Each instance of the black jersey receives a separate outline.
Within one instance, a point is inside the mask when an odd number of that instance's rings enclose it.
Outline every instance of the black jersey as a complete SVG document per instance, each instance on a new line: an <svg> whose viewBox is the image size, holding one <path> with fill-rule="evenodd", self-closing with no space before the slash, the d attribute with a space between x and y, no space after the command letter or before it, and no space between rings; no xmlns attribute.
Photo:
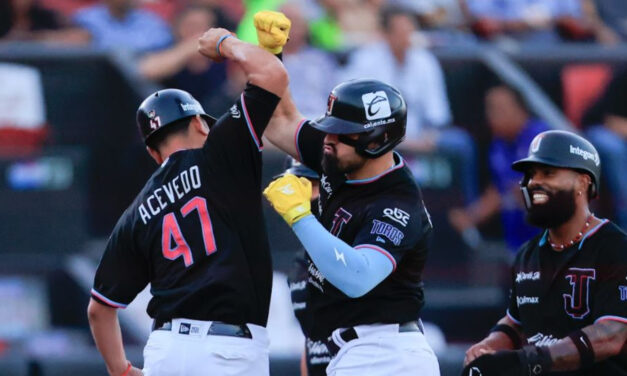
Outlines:
<svg viewBox="0 0 627 376"><path fill-rule="evenodd" d="M520 325L529 343L540 346L549 346L574 331L603 320L614 320L627 323L627 235L611 222L605 220L587 234L581 242L559 252L553 250L547 240L547 232L537 236L521 247L514 264L512 275L512 287L507 315ZM591 370L568 373L563 375L619 376L627 374L627 357L621 355L595 364Z"/></svg>
<svg viewBox="0 0 627 376"><path fill-rule="evenodd" d="M347 180L344 175L328 176L321 170L322 149L324 135L305 122L299 128L296 139L301 162L320 173L319 220L328 231L356 249L364 246L379 251L388 257L394 266L394 271L382 282L362 297L350 298L328 282L312 262L308 264L308 309L313 319L309 326L310 336L313 340L326 339L335 328L376 323L401 323L417 319L424 302L422 275L432 228L431 221L422 201L421 193L412 175L400 155L394 153L395 166L380 175L366 180Z"/></svg>
<svg viewBox="0 0 627 376"><path fill-rule="evenodd" d="M261 136L279 100L274 94L249 84L238 100L213 126L202 148L176 151L154 173L133 202L118 221L109 240L96 273L92 295L99 302L115 307L125 307L150 282L153 297L146 309L151 318L166 320L179 317L202 320L216 320L237 324L250 323L266 326L272 278L271 259L262 211L261 196Z"/></svg>
<svg viewBox="0 0 627 376"><path fill-rule="evenodd" d="M305 351L307 370L309 376L325 376L327 367L333 356L329 351L324 341L320 340L312 340L310 337L310 327L315 318L311 316L312 312L307 308L308 296L308 286L309 272L310 268L315 268L310 258L306 257L305 250L300 250L294 260L287 278L290 290L293 310L296 317L300 325L306 340L305 345Z"/></svg>

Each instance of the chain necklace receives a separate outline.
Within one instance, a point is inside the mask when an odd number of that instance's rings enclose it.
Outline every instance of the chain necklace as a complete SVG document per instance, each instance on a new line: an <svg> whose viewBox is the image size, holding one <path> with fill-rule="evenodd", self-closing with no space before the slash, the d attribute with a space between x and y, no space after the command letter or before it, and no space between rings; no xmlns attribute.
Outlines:
<svg viewBox="0 0 627 376"><path fill-rule="evenodd" d="M547 234L547 238L552 248L556 250L562 250L573 245L580 241L583 237L584 233L586 232L590 225L590 223L594 215L591 213L586 219L585 223L583 227L573 239L566 243L560 244L556 244L551 241L550 234Z"/></svg>

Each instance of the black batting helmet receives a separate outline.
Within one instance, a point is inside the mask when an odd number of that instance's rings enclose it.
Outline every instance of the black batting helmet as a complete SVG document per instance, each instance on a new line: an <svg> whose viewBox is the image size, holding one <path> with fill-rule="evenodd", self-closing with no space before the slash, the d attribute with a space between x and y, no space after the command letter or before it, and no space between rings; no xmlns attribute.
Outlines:
<svg viewBox="0 0 627 376"><path fill-rule="evenodd" d="M156 92L147 97L138 108L136 118L138 126L145 143L152 136L168 125L178 120L198 115L202 116L207 122L210 127L215 123L216 119L206 114L200 103L190 94L185 91L177 89L164 89Z"/></svg>
<svg viewBox="0 0 627 376"><path fill-rule="evenodd" d="M405 135L407 112L405 101L397 89L378 80L366 79L346 81L336 86L329 95L326 114L311 123L313 127L325 133L340 135L339 140L343 143L353 146L360 155L370 158L376 158L391 150L402 141ZM354 140L345 136L347 134L359 134L358 139ZM375 143L378 145L371 148L370 143Z"/></svg>
<svg viewBox="0 0 627 376"><path fill-rule="evenodd" d="M512 164L512 169L526 173L531 164L540 164L557 167L573 169L587 174L591 176L592 182L588 194L589 198L595 198L598 194L601 170L599 154L593 145L583 137L571 132L559 130L553 130L540 133L533 139L530 145L527 157L517 161ZM521 182L521 186L526 187L530 177L526 176Z"/></svg>

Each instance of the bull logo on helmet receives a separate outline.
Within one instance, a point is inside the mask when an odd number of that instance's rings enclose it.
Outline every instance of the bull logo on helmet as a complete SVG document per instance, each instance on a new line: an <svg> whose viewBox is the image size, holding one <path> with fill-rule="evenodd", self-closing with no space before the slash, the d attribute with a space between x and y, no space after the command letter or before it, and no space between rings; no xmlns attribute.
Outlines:
<svg viewBox="0 0 627 376"><path fill-rule="evenodd" d="M326 115L329 116L332 112L335 101L337 98L335 95L331 94L330 94L328 98Z"/></svg>
<svg viewBox="0 0 627 376"><path fill-rule="evenodd" d="M531 153L535 153L539 150L541 142L544 137L544 134L542 133L538 135L532 140L530 147L530 151Z"/></svg>

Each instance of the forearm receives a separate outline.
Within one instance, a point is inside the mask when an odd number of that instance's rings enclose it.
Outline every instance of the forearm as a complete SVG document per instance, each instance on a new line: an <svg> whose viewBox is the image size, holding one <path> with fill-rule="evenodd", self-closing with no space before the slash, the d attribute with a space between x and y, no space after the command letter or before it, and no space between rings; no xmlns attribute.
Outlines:
<svg viewBox="0 0 627 376"><path fill-rule="evenodd" d="M294 158L299 159L296 143L296 133L300 124L304 119L302 114L297 110L289 89L286 89L284 94L271 119L264 133L264 134L269 141L284 152L289 154Z"/></svg>
<svg viewBox="0 0 627 376"><path fill-rule="evenodd" d="M596 323L587 327L582 330L588 337L591 344L594 355L594 361L598 362L617 355L620 353L627 339L627 324L610 320ZM549 349L553 362L552 371L567 371L576 370L581 367L581 358L579 352L572 339L567 337L550 346Z"/></svg>
<svg viewBox="0 0 627 376"><path fill-rule="evenodd" d="M377 285L393 271L393 265L386 256L374 250L365 248L355 249L330 233L310 214L294 224L292 228L316 266L326 279L336 287L350 297L358 297L365 294Z"/></svg>
<svg viewBox="0 0 627 376"><path fill-rule="evenodd" d="M468 212L474 224L477 225L482 224L498 212L501 206L501 198L499 193L495 187L491 185L486 190L484 194L480 197L478 201L470 205Z"/></svg>
<svg viewBox="0 0 627 376"><path fill-rule="evenodd" d="M110 375L115 376L122 375L128 366L128 362L123 347L122 337L117 315L117 309L106 307L92 299L89 304L88 311L88 317L91 331L97 347L103 357Z"/></svg>
<svg viewBox="0 0 627 376"><path fill-rule="evenodd" d="M196 53L196 40L191 40L186 42L180 43L168 50L148 55L140 60L139 65L139 71L142 76L148 79L155 80L159 80L174 74L183 68L192 53Z"/></svg>
<svg viewBox="0 0 627 376"><path fill-rule="evenodd" d="M278 58L262 48L252 44L241 41L234 37L228 37L219 44L219 50L221 56L234 61L240 66L246 75L248 82L271 92L280 97L284 95L288 80L286 71L281 62Z"/></svg>

